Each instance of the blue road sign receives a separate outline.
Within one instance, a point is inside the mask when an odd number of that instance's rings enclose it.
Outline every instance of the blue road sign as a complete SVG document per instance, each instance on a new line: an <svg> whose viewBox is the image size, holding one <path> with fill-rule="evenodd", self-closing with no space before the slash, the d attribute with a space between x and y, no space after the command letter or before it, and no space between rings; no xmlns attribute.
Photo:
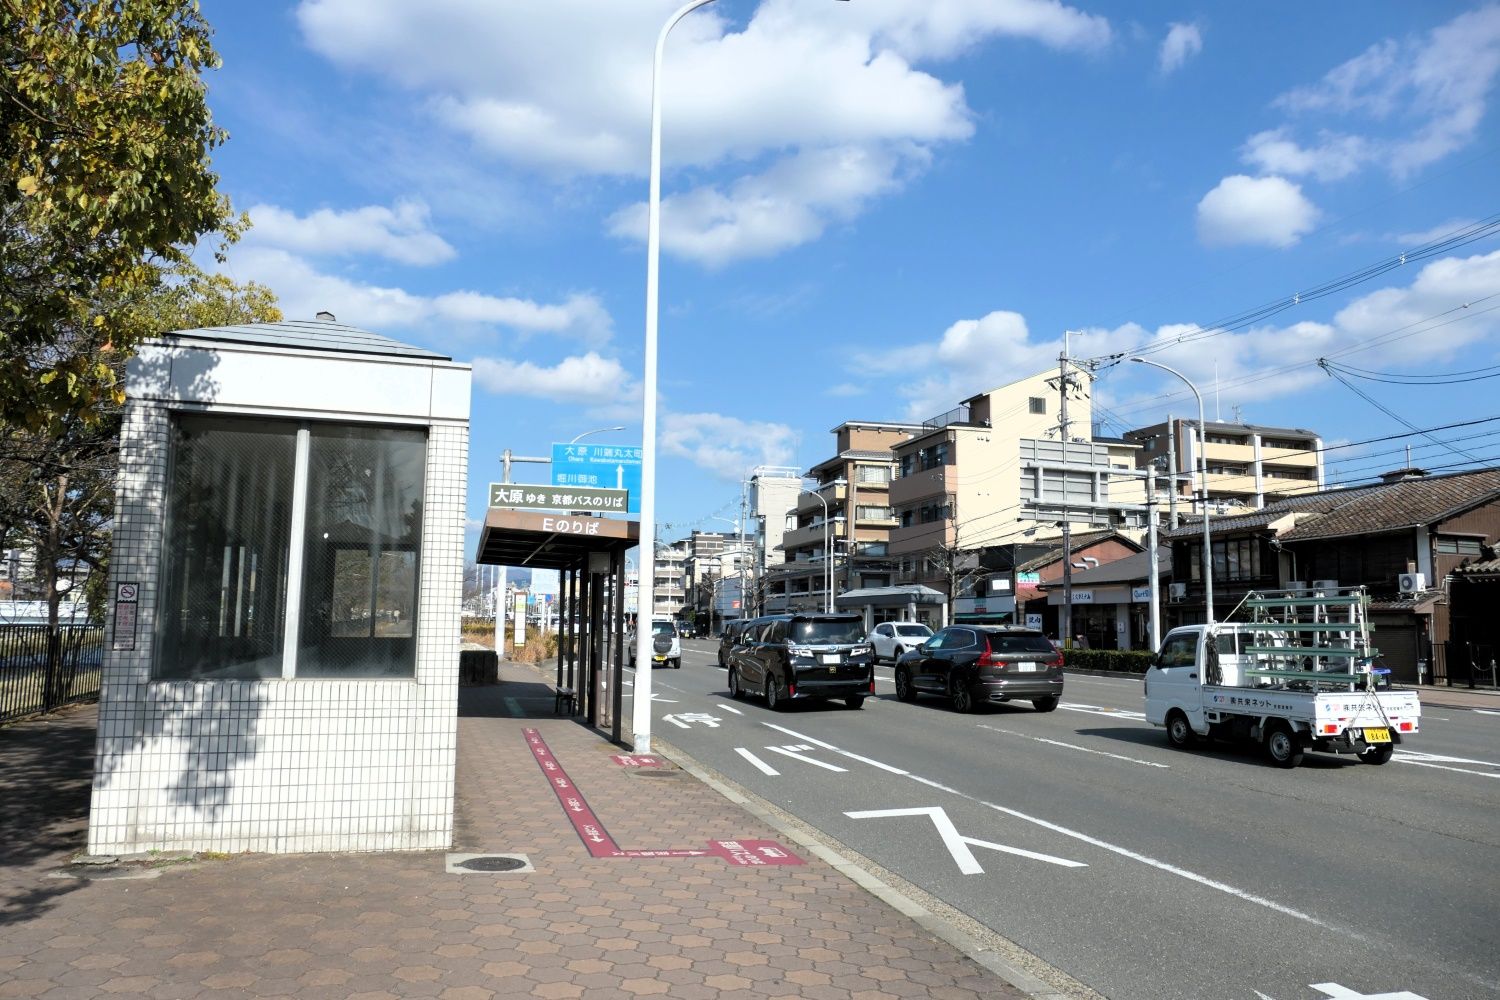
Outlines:
<svg viewBox="0 0 1500 1000"><path fill-rule="evenodd" d="M552 447L551 480L553 486L576 486L612 489L624 489L628 491L628 513L639 513L642 476L642 447L600 444L563 444L553 443Z"/></svg>

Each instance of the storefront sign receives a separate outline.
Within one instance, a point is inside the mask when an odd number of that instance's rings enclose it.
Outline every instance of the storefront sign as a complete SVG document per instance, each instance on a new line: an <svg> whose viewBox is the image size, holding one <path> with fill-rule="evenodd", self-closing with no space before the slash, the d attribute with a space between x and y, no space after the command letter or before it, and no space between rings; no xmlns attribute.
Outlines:
<svg viewBox="0 0 1500 1000"><path fill-rule="evenodd" d="M1132 603L1149 603L1151 599L1151 588L1148 586L1144 587L1132 587L1131 594L1131 599Z"/></svg>

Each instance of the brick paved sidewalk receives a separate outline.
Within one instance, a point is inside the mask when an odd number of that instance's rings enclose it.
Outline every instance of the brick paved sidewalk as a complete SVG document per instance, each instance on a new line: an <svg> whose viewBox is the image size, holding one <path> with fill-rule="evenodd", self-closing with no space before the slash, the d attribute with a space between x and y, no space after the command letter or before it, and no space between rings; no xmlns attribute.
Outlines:
<svg viewBox="0 0 1500 1000"><path fill-rule="evenodd" d="M522 853L535 871L503 874L446 874L444 853L250 855L126 866L106 871L150 878L53 878L83 846L95 711L92 706L0 730L0 997L76 998L113 997L441 997L453 1000L523 997L600 1000L804 997L819 1000L1016 998L1026 995L685 772L650 778L611 759L624 751L582 725L552 716L552 691L529 669L502 664L502 684L464 690L459 733L457 851ZM802 857L805 864L742 868L725 857L594 857L570 821L525 731L532 728L615 845L624 852L706 847L710 841L775 840Z"/></svg>

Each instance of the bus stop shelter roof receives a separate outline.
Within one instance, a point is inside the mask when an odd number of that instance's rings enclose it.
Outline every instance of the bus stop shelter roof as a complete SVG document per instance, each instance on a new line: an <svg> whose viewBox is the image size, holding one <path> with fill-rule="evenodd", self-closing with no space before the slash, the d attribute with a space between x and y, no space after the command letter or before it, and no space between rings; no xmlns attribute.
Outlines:
<svg viewBox="0 0 1500 1000"><path fill-rule="evenodd" d="M488 509L479 538L475 562L479 564L551 569L569 569L586 566L590 553L622 553L637 546L639 541L639 522L594 516L492 507Z"/></svg>

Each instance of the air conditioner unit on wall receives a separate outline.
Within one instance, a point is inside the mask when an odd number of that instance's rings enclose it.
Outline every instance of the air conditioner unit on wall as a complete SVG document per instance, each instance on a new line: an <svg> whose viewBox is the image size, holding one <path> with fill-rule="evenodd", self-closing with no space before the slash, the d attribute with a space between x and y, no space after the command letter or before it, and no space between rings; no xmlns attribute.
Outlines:
<svg viewBox="0 0 1500 1000"><path fill-rule="evenodd" d="M1426 583L1424 574L1418 573L1403 573L1398 575L1398 589L1401 594L1414 594L1425 589Z"/></svg>
<svg viewBox="0 0 1500 1000"><path fill-rule="evenodd" d="M1339 582L1336 580L1314 580L1312 584L1313 589L1321 591L1332 591L1339 589Z"/></svg>
<svg viewBox="0 0 1500 1000"><path fill-rule="evenodd" d="M1169 602L1174 603L1185 601L1187 588L1185 583L1170 583L1168 588Z"/></svg>

